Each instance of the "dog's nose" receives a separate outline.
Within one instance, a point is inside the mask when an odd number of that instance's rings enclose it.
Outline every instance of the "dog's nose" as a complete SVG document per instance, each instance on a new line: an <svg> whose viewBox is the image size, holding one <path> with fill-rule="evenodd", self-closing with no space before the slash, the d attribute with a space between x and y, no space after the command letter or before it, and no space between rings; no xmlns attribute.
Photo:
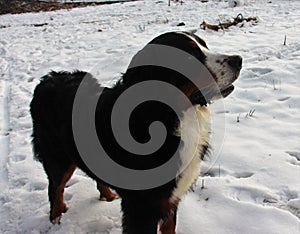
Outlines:
<svg viewBox="0 0 300 234"><path fill-rule="evenodd" d="M242 57L238 55L232 55L234 56L229 56L227 61L230 66L235 69L240 70L242 66Z"/></svg>

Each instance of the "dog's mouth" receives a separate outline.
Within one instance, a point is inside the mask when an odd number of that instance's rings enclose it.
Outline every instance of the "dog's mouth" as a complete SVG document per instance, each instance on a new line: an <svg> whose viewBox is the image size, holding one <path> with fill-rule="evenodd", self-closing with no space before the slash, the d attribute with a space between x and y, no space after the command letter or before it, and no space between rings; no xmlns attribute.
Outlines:
<svg viewBox="0 0 300 234"><path fill-rule="evenodd" d="M232 84L230 85L224 89L222 91L221 89L221 94L224 99L226 97L233 92L234 88L234 87Z"/></svg>
<svg viewBox="0 0 300 234"><path fill-rule="evenodd" d="M194 104L198 104L202 106L210 103L211 101L226 97L232 93L234 89L234 87L231 83L230 85L223 89L217 91L213 91L213 89L208 90L204 89L200 91L201 90L197 90L192 93L189 98L192 103Z"/></svg>
<svg viewBox="0 0 300 234"><path fill-rule="evenodd" d="M208 85L207 87L200 90L195 90L190 96L190 101L194 104L199 104L202 106L210 103L215 100L223 98L225 98L230 95L233 91L234 90L234 86L232 83L239 77L240 71L239 69L238 71L236 71L231 79L229 84L224 87L219 87L216 83L211 85Z"/></svg>

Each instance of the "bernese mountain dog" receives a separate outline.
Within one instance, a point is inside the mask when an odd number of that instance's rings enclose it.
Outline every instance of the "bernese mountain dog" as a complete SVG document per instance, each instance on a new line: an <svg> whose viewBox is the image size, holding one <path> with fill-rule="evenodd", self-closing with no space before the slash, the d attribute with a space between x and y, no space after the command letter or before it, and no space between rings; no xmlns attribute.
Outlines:
<svg viewBox="0 0 300 234"><path fill-rule="evenodd" d="M204 41L193 33L185 32L170 32L161 35L149 42L146 47L151 49L150 45L160 45L182 51L186 57L170 58L178 66L189 69L184 63L190 59L195 59L208 71L208 75L212 77L214 85L210 84L199 88L196 81L203 79L203 72L200 67L193 67L194 72L191 78L173 69L155 64L149 64L138 66L130 66L115 85L111 87L101 86L91 74L82 71L68 72L52 72L42 77L40 83L36 86L30 108L33 124L32 142L35 158L41 162L48 177L49 182L48 193L50 204L50 221L54 223L60 223L61 215L67 211L67 207L64 201L64 189L68 181L77 167L96 181L101 200L112 201L118 197L110 188L114 189L121 199L121 207L123 215L122 222L123 233L132 234L154 234L158 232L165 234L175 234L177 206L184 194L188 191L198 178L200 171L200 162L209 150L210 114L208 104L213 100L228 96L234 89L232 83L238 78L242 65L242 56L221 54L210 51ZM74 139L74 132L72 128L74 100L79 87L84 82L88 83L84 94L87 99L97 94L101 93L97 102L94 115L94 126L100 143L108 156L122 167L129 168L138 171L146 171L167 163L173 156L177 154L176 168L171 179L160 184L148 188L136 189L132 187L120 186L102 178L89 167L80 153ZM140 104L132 112L128 122L130 134L136 142L144 144L151 140L149 129L151 123L158 121L164 125L166 132L165 140L158 150L147 155L141 155L124 149L115 138L112 126L111 114L118 99L127 89L146 81L159 81L174 87L184 94L189 101L190 105L183 104L180 95L169 90L164 90L164 96L169 96L177 106L178 111L174 111L171 107L157 100L150 100ZM164 50L156 50L157 58L164 57ZM133 57L131 64L137 62L142 50ZM118 178L118 171L110 171L111 175ZM120 176L120 180L131 183L130 179ZM162 91L151 90L155 95L159 95ZM192 117L196 113L196 125ZM120 115L115 119L120 120L124 117ZM87 139L87 147L94 148L88 145L89 139ZM100 158L100 163L102 155L94 155ZM86 109L83 104L82 111ZM86 128L83 123L82 129Z"/></svg>

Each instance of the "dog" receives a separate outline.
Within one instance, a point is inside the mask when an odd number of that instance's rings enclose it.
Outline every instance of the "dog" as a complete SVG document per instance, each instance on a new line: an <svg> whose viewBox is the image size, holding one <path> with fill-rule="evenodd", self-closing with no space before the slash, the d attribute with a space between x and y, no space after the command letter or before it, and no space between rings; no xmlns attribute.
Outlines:
<svg viewBox="0 0 300 234"><path fill-rule="evenodd" d="M198 67L193 67L196 75L190 79L180 72L171 69L149 64L142 66L130 66L115 85L111 87L104 87L98 84L97 80L89 73L81 71L67 72L63 71L57 72L53 71L42 77L40 83L36 86L30 106L33 125L32 141L35 158L41 162L48 177L49 182L48 193L50 204L50 221L54 223L60 223L61 215L68 210L63 197L65 186L77 167L96 181L101 200L112 201L118 197L110 188L114 189L121 199L121 207L123 215L122 222L123 233L132 234L154 234L159 231L164 234L175 234L177 207L184 194L188 191L198 178L200 171L200 162L209 151L210 113L208 104L213 100L228 96L234 89L233 82L238 78L242 65L242 57L238 55L229 55L216 53L209 50L204 40L192 33L186 32L168 32L155 38L145 46L151 50L151 46L163 46L181 51L184 56L178 58L174 58L179 65L185 68L184 59L194 59L206 69L213 80L214 85L210 84L203 88L195 84L197 79L202 79L202 72L197 73ZM77 91L82 82L89 82L88 88L84 94L87 98L101 92L95 111L95 123L98 139L107 154L120 165L135 170L146 170L155 168L169 161L176 152L178 157L176 163L177 167L172 179L157 186L141 189L127 188L110 183L97 175L91 170L78 151L74 138L72 123L73 106ZM173 100L179 111L175 112L169 107L160 102L153 100L143 103L133 110L128 123L131 135L138 143L147 143L151 138L148 127L152 122L157 121L162 122L166 130L166 137L164 142L158 150L147 155L138 155L125 150L119 145L114 136L111 125L111 115L113 107L122 93L142 82L155 80L173 86L182 93L189 101L189 105L182 104L179 95L165 90L163 94ZM143 49L133 57L131 64L139 60ZM192 114L196 113L197 123L193 125ZM157 59L161 56L163 51L157 50ZM119 171L110 171L111 175L117 175ZM183 167L184 162L189 158L188 163ZM157 91L151 90L152 94Z"/></svg>

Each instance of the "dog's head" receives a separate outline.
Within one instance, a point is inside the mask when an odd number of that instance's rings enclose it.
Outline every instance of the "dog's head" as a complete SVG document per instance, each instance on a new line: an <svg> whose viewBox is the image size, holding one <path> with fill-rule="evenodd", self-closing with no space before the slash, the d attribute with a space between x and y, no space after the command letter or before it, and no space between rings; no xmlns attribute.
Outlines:
<svg viewBox="0 0 300 234"><path fill-rule="evenodd" d="M139 72L134 76L139 80L134 80L130 75L122 77L125 83L130 80L134 83L149 79L162 80L172 84L184 92L193 104L199 104L204 105L212 100L228 96L232 92L235 87L231 84L238 78L242 65L242 57L238 55L230 55L217 53L209 50L204 40L192 33L184 32L171 32L160 35L154 39L134 57L129 68L133 64L139 64L141 60L149 61L148 57L161 67L152 66L147 68L129 69L126 74L130 74L134 70ZM169 48L173 48L184 53L175 53L173 49L169 54L169 57L165 55L166 51L163 47ZM174 69L162 69L166 64L173 64ZM193 70L193 72L184 72L187 74L192 74L192 79L181 72L183 70ZM191 67L190 60L196 60L195 66ZM150 47L154 45L160 45L165 46L160 48ZM163 60L170 60L170 63ZM153 54L152 50L156 50Z"/></svg>
<svg viewBox="0 0 300 234"><path fill-rule="evenodd" d="M197 49L199 48L204 55L204 60L200 60L206 67L209 71L213 77L220 91L220 94L224 97L228 96L234 89L233 83L238 77L240 73L242 66L242 57L238 55L230 55L217 53L209 50L205 42L200 38L194 34L190 34L190 37L197 41L197 46L195 43L193 48ZM200 57L203 58L203 56Z"/></svg>

